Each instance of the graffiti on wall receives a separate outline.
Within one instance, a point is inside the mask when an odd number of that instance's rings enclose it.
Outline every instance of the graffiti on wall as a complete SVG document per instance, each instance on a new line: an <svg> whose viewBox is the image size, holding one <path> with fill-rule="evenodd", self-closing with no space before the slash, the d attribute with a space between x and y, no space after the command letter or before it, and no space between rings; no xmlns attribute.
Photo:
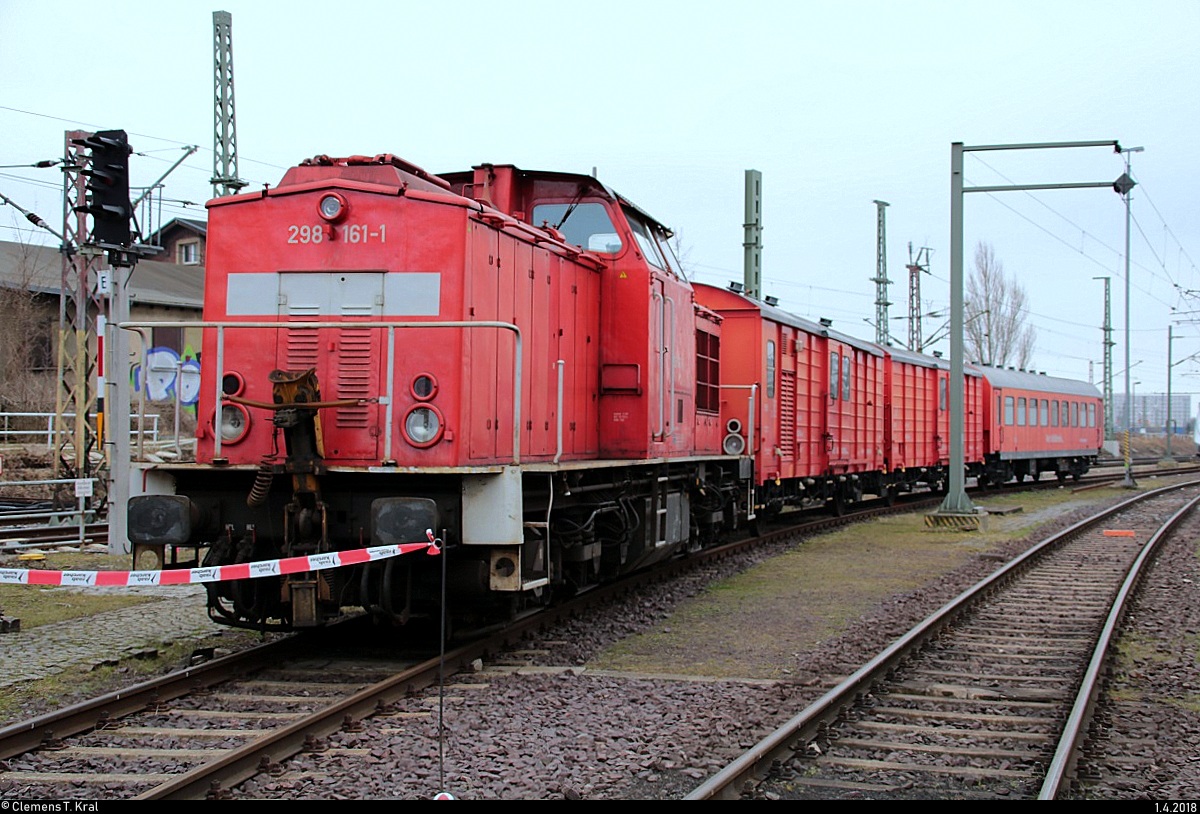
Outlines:
<svg viewBox="0 0 1200 814"><path fill-rule="evenodd" d="M198 397L200 385L200 364L190 345L181 353L169 347L157 347L150 349L146 356L146 371L144 376L141 363L134 366L132 373L132 386L135 393L141 393L144 387L147 400L154 402L178 402L183 406L194 410Z"/></svg>

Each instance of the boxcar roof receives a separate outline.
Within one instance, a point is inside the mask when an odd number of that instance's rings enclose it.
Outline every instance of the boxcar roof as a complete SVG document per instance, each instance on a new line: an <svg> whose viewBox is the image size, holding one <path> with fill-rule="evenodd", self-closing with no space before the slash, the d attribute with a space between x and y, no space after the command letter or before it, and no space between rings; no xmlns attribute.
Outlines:
<svg viewBox="0 0 1200 814"><path fill-rule="evenodd" d="M915 352L899 346L888 346L885 351L893 358L906 363L944 370L951 370L950 360L936 356L931 356ZM963 367L963 375L978 378L983 375L979 368L965 363Z"/></svg>
<svg viewBox="0 0 1200 814"><path fill-rule="evenodd" d="M767 318L780 323L792 326L813 334L823 335L878 356L884 356L884 349L872 342L848 335L795 315L782 309L739 294L739 296L759 308L762 314Z"/></svg>

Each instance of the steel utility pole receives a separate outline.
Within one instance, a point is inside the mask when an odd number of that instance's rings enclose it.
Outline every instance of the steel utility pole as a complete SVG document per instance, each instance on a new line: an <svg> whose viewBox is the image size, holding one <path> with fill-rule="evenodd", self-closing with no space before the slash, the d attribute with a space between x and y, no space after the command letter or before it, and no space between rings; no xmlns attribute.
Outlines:
<svg viewBox="0 0 1200 814"><path fill-rule="evenodd" d="M238 170L233 76L232 15L225 11L215 11L213 15L215 88L214 147L213 192L214 198L234 194L249 183L238 178Z"/></svg>
<svg viewBox="0 0 1200 814"><path fill-rule="evenodd" d="M1132 402L1130 377L1130 229L1131 211L1130 207L1131 191L1136 184L1130 174L1130 153L1143 151L1144 147L1122 148L1117 150L1125 155L1125 173L1113 185L1114 190L1123 196L1125 207L1125 395L1127 426L1125 430L1124 451L1125 476L1123 486L1130 488L1137 486L1133 477L1130 445L1132 429Z"/></svg>
<svg viewBox="0 0 1200 814"><path fill-rule="evenodd" d="M1172 363L1173 325L1168 325L1167 373L1166 408L1166 417L1165 424L1166 438L1165 455L1163 460L1166 464L1175 462L1171 455L1172 427L1172 388L1171 384L1173 361Z"/></svg>
<svg viewBox="0 0 1200 814"><path fill-rule="evenodd" d="M929 254L931 250L927 247L922 247L918 252L917 257L913 259L913 247L911 241L908 245L909 251L909 263L907 267L909 275L908 349L919 353L923 351L923 341L922 318L920 300L920 276L922 272L929 274ZM922 256L925 262L922 264Z"/></svg>
<svg viewBox="0 0 1200 814"><path fill-rule="evenodd" d="M891 281L887 278L886 261L886 247L885 208L890 204L880 200L874 200L877 207L877 267L876 276L870 280L876 284L875 318L876 332L876 345L887 346L891 344L888 329L888 285Z"/></svg>
<svg viewBox="0 0 1200 814"><path fill-rule="evenodd" d="M1113 422L1113 414L1112 393L1113 383L1112 348L1115 344L1112 338L1110 285L1110 277L1095 277L1096 280L1103 280L1105 293L1104 298L1103 348L1104 356L1103 384L1104 412L1104 430L1106 439L1112 437L1114 431Z"/></svg>
<svg viewBox="0 0 1200 814"><path fill-rule="evenodd" d="M745 171L745 188L744 247L744 290L748 296L758 299L762 297L761 263L762 249L762 172L751 169Z"/></svg>
<svg viewBox="0 0 1200 814"><path fill-rule="evenodd" d="M965 146L960 142L952 143L951 164L951 293L950 453L947 495L937 513L925 517L928 526L947 525L978 528L978 513L965 492L965 458L964 454L965 416L965 398L963 352L964 303L963 298L963 195L967 192L993 192L1017 190L1117 187L1116 182L1098 182L1014 185L963 188L963 153L973 151L1042 149L1051 148L1108 146L1120 151L1119 142L1113 141L1038 143L1003 145Z"/></svg>

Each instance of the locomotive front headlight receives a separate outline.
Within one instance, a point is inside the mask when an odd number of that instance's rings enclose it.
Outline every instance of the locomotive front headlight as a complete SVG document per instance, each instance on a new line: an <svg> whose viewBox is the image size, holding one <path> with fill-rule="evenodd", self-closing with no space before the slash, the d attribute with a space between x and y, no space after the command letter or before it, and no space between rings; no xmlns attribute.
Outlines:
<svg viewBox="0 0 1200 814"><path fill-rule="evenodd" d="M250 422L248 411L241 405L228 403L221 406L220 413L219 430L221 437L222 443L231 444L241 441L248 433Z"/></svg>
<svg viewBox="0 0 1200 814"><path fill-rule="evenodd" d="M345 216L347 209L347 202L340 194L330 193L322 197L319 202L319 212L322 218L330 222L334 222L340 220Z"/></svg>
<svg viewBox="0 0 1200 814"><path fill-rule="evenodd" d="M423 405L414 408L407 415L404 422L404 431L406 438L411 445L421 448L431 446L439 440L443 431L443 426L440 414L434 407Z"/></svg>

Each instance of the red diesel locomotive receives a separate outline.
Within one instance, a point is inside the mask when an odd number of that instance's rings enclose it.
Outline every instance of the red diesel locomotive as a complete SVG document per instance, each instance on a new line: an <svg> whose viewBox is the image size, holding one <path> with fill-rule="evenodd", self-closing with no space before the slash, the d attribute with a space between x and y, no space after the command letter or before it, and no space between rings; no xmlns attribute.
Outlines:
<svg viewBox="0 0 1200 814"><path fill-rule="evenodd" d="M222 393L221 404L201 401L196 463L157 467L170 487L129 501L129 535L136 557L149 551L167 563L165 548L207 548L206 566L251 562L425 539L427 528L445 541L449 614L466 625L494 620L558 593L571 593L701 544L739 521L733 505L749 484L748 460L723 454L718 392L721 320L696 304L660 223L589 176L485 166L437 178L394 156L307 159L273 188L210 201L204 319L202 394ZM412 555L352 567L209 585L209 614L225 624L261 628L319 625L354 605L399 622L439 611L441 561Z"/></svg>
<svg viewBox="0 0 1200 814"><path fill-rule="evenodd" d="M857 340L740 294L688 281L671 249L669 229L591 176L486 165L438 177L392 155L312 158L289 170L277 187L210 201L196 462L157 464L143 475L146 491L128 503L128 531L136 563L185 564L187 551L205 552L205 567L258 562L424 540L429 531L442 540L444 559L411 554L331 569L207 584L209 615L223 624L260 629L312 628L359 608L392 623L445 615L464 627L500 622L527 608L705 545L765 512L829 502L838 509L863 497L944 484L948 459L948 365L938 359ZM1095 421L1085 394L1035 396L1038 382L987 384L987 372L967 372L967 468L995 482L1024 472L1084 470L1100 442L1063 421ZM1062 425L1037 437L1016 422L1020 400L1057 404ZM1013 424L997 410L1013 397Z"/></svg>

